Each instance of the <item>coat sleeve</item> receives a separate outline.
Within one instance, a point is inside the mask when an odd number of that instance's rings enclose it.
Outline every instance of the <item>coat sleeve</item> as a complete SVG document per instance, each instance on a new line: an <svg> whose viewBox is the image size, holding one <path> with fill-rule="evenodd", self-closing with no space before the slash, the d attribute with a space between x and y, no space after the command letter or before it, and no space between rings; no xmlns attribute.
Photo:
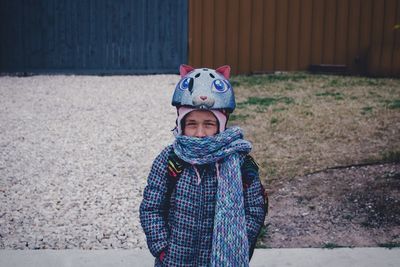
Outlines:
<svg viewBox="0 0 400 267"><path fill-rule="evenodd" d="M147 185L144 190L142 202L140 206L140 221L146 236L148 248L154 257L159 257L160 253L168 246L169 234L167 221L168 205L168 200L166 200L167 190L167 171L168 149L167 148L157 156L152 165L150 173L147 180Z"/></svg>
<svg viewBox="0 0 400 267"><path fill-rule="evenodd" d="M265 218L267 213L268 200L267 200L264 188L259 178L258 166L254 161L251 156L247 155L244 159L243 163L241 167L243 186L246 225L249 244L250 251L249 252L249 258L251 258L257 241L258 236L264 223Z"/></svg>

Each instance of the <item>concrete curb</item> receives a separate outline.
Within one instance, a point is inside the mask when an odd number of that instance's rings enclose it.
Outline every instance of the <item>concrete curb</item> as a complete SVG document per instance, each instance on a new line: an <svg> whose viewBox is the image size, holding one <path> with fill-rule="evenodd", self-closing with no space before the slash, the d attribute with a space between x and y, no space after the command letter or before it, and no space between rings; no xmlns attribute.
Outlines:
<svg viewBox="0 0 400 267"><path fill-rule="evenodd" d="M265 249L263 250L257 249L251 262L250 266L255 267L259 267L266 266L271 267L284 266L307 267L374 267L378 266L383 267L400 266L400 249L372 248L343 248L327 249L308 248L304 249Z"/></svg>
<svg viewBox="0 0 400 267"><path fill-rule="evenodd" d="M266 266L271 267L277 266L316 267L322 266L327 267L353 267L357 266L368 267L383 266L391 267L400 266L400 248L391 249L379 248L362 248L314 249L310 248L308 249L257 249L250 264L251 267L262 267ZM153 257L147 250L134 249L130 250L73 250L0 250L0 267L22 267L26 266L33 267L104 267L108 266L117 267L128 267L136 266L140 267L153 266Z"/></svg>

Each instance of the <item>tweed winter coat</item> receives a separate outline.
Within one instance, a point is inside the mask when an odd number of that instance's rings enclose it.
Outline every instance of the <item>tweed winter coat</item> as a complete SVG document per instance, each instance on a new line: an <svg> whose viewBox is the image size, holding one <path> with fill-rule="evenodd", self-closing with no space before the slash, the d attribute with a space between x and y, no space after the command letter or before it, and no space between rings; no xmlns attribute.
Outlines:
<svg viewBox="0 0 400 267"><path fill-rule="evenodd" d="M217 183L216 166L212 164L197 166L186 165L176 183L171 186L171 180L167 174L168 158L173 146L167 146L157 157L153 163L148 179L140 209L140 220L147 238L148 248L155 258L155 266L209 266L212 249L213 228L216 202ZM267 201L264 193L264 189L259 179L257 166L252 165L256 168L242 168L242 173L245 213L248 240L250 249L248 258L251 258L256 240L265 218L267 210ZM244 154L240 154L241 167L249 158ZM201 179L199 183L195 170L199 172ZM161 262L160 257L162 251L165 256Z"/></svg>

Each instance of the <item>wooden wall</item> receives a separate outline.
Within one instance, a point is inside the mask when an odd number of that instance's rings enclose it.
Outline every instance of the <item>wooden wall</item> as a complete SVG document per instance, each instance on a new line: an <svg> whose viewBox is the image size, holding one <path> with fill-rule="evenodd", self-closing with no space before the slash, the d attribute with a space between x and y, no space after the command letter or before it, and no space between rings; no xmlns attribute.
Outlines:
<svg viewBox="0 0 400 267"><path fill-rule="evenodd" d="M400 30L395 30L393 25L400 24L400 0L189 0L189 64L196 67L205 66L214 68L224 64L230 64L235 74L261 73L265 72L307 70L311 64L323 64L346 65L350 72L370 75L387 76L400 76Z"/></svg>
<svg viewBox="0 0 400 267"><path fill-rule="evenodd" d="M177 73L181 62L187 62L188 4L187 0L56 0L0 0L0 72L26 72L39 73L58 72L103 74L132 73Z"/></svg>

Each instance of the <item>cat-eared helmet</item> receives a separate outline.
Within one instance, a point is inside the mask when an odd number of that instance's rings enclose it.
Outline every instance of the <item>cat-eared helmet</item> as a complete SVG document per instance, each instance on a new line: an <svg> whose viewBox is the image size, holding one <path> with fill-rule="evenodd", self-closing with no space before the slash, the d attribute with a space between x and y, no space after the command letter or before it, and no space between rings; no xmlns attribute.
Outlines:
<svg viewBox="0 0 400 267"><path fill-rule="evenodd" d="M176 86L172 100L172 105L176 107L178 115L175 134L182 134L182 128L181 121L188 113L194 110L208 110L212 112L217 119L219 124L219 133L225 130L228 117L230 113L232 113L236 106L234 92L232 87L228 80L230 76L230 66L225 65L216 69L202 68L196 69L187 65L180 65L180 73L181 79Z"/></svg>

